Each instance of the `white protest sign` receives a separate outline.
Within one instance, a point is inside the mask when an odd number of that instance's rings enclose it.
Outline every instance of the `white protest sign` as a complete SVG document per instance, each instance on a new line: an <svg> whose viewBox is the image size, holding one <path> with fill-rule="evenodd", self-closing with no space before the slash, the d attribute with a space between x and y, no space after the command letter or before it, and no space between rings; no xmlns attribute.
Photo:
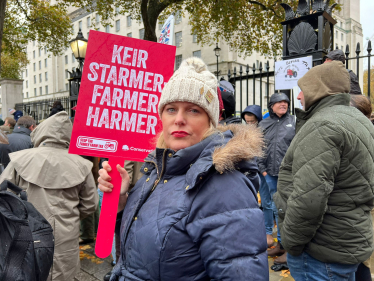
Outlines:
<svg viewBox="0 0 374 281"><path fill-rule="evenodd" d="M297 86L297 81L302 77L312 68L313 64L312 60L312 56L307 56L309 57L305 57L275 62L275 90L283 90L292 89Z"/></svg>

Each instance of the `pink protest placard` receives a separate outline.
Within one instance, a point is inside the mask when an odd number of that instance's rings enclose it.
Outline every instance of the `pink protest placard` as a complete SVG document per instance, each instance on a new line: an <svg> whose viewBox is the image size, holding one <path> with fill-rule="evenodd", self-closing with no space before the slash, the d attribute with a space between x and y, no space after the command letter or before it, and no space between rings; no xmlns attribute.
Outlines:
<svg viewBox="0 0 374 281"><path fill-rule="evenodd" d="M173 73L176 47L97 31L90 31L90 34L81 83L69 153L102 157L119 157L129 160L143 161L147 154L154 149L153 141L162 127L158 114L157 109L162 89Z"/></svg>
<svg viewBox="0 0 374 281"><path fill-rule="evenodd" d="M111 182L114 186L112 192L104 194L95 249L97 257L106 258L111 251L121 185L121 178L116 168L117 163L123 167L124 159L128 160L143 161L147 154L155 148L154 141L155 137L162 128L157 110L162 89L173 73L176 47L122 36L94 31L90 31L90 35L85 60L72 135L69 149L69 153L109 158L112 170L109 174L112 178Z"/></svg>

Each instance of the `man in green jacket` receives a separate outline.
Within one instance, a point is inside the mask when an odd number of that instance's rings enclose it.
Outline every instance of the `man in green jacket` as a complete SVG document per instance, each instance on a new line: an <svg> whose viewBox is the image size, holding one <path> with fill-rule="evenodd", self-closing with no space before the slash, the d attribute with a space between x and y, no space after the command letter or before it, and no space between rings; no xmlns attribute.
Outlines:
<svg viewBox="0 0 374 281"><path fill-rule="evenodd" d="M350 106L350 76L340 61L335 61L312 68L298 83L302 91L298 97L305 109L297 111L296 135L287 152L280 168L278 183L278 191L274 197L279 216L279 226L281 230L282 244L288 253L287 259L291 274L296 281L311 280L353 280L358 264L369 258L373 250L373 236L370 212L374 206L374 129L372 124L361 112Z"/></svg>

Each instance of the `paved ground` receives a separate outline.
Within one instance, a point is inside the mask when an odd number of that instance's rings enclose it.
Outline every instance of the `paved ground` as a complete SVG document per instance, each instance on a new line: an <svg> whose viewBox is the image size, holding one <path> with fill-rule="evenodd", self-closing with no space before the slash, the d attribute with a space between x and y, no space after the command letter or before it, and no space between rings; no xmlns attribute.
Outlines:
<svg viewBox="0 0 374 281"><path fill-rule="evenodd" d="M81 270L79 274L75 277L74 281L102 281L105 274L109 272L112 268L111 264L110 264L112 260L111 256L105 259L101 259L96 256L94 252L94 243L82 246L80 246L80 250ZM270 281L294 281L289 272L286 271L276 272L270 269L270 266L273 265L273 258L269 258L269 262ZM372 263L372 268L374 268L374 260ZM374 277L374 275L371 276Z"/></svg>

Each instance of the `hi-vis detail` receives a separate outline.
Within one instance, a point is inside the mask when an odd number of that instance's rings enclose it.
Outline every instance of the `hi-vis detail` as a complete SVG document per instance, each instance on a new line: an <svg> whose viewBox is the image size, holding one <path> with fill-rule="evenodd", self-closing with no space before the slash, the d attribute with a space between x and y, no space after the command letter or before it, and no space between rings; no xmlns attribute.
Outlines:
<svg viewBox="0 0 374 281"><path fill-rule="evenodd" d="M100 151L115 152L117 151L118 144L117 141L113 140L104 139L91 137L79 136L77 140L77 146L78 148L94 150Z"/></svg>

